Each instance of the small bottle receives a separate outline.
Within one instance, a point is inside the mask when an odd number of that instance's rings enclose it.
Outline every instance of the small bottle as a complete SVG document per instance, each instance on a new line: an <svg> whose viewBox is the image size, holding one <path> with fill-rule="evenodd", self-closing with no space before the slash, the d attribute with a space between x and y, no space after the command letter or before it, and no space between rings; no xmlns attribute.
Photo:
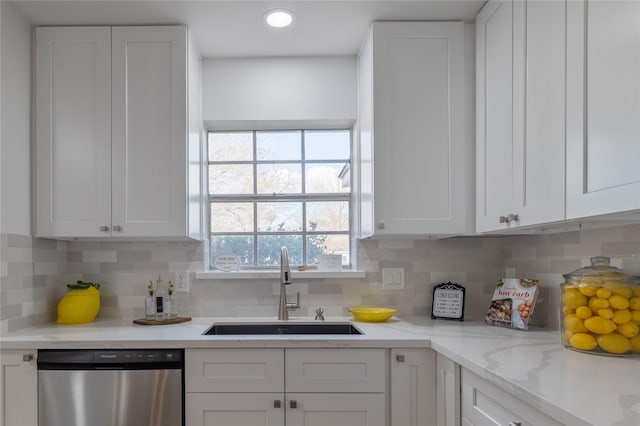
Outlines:
<svg viewBox="0 0 640 426"><path fill-rule="evenodd" d="M174 293L174 288L173 284L171 280L169 280L167 289L168 291L168 297L166 298L165 309L165 317L172 318L177 318L177 305Z"/></svg>
<svg viewBox="0 0 640 426"><path fill-rule="evenodd" d="M149 320L156 318L156 308L154 296L153 284L151 280L150 280L147 287L148 295L145 299L145 319Z"/></svg>
<svg viewBox="0 0 640 426"><path fill-rule="evenodd" d="M155 318L157 321L161 321L165 319L165 312L164 307L165 301L164 292L161 285L162 279L159 277L157 281L155 296L156 306L155 314Z"/></svg>

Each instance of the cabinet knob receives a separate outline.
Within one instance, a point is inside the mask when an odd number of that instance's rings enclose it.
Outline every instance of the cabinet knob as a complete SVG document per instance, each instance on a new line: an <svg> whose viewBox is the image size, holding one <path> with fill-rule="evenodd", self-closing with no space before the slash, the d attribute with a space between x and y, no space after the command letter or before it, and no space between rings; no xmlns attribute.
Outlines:
<svg viewBox="0 0 640 426"><path fill-rule="evenodd" d="M290 408L293 409L297 409L297 401L295 400L291 400L290 403Z"/></svg>
<svg viewBox="0 0 640 426"><path fill-rule="evenodd" d="M396 357L396 361L400 363L404 363L405 361L405 355L399 354L397 354Z"/></svg>
<svg viewBox="0 0 640 426"><path fill-rule="evenodd" d="M385 228L385 226L384 222L381 222L376 224L376 229L381 230Z"/></svg>
<svg viewBox="0 0 640 426"><path fill-rule="evenodd" d="M279 400L274 400L273 405L274 408L281 408L281 401Z"/></svg>
<svg viewBox="0 0 640 426"><path fill-rule="evenodd" d="M22 358L24 362L30 362L34 360L34 355L31 353L27 353L29 354L23 354L23 358Z"/></svg>
<svg viewBox="0 0 640 426"><path fill-rule="evenodd" d="M502 223L506 223L508 221L506 216L500 216L499 218L499 222Z"/></svg>
<svg viewBox="0 0 640 426"><path fill-rule="evenodd" d="M120 232L122 231L122 227L118 225L114 225L113 227L113 231L116 232Z"/></svg>
<svg viewBox="0 0 640 426"><path fill-rule="evenodd" d="M102 225L104 226L100 226L99 229L102 232L108 232L110 227Z"/></svg>

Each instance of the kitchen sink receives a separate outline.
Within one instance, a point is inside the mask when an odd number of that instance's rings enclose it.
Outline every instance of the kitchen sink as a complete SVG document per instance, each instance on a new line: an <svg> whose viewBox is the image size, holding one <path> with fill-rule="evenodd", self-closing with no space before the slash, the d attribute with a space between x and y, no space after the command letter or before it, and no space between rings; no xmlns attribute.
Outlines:
<svg viewBox="0 0 640 426"><path fill-rule="evenodd" d="M279 322L277 323L215 323L202 334L207 335L282 335L286 334L303 335L359 335L364 334L351 323L285 323Z"/></svg>

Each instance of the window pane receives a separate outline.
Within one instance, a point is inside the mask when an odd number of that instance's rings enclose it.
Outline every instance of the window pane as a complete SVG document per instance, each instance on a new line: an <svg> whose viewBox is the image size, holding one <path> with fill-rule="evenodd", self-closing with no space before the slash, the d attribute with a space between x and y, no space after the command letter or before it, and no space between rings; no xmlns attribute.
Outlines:
<svg viewBox="0 0 640 426"><path fill-rule="evenodd" d="M211 225L211 232L230 232L254 232L254 214L253 203L247 202L228 202L211 203L211 215L210 219Z"/></svg>
<svg viewBox="0 0 640 426"><path fill-rule="evenodd" d="M302 187L301 164L259 164L257 167L257 192L260 194L270 194L275 193L279 194L286 193L302 193Z"/></svg>
<svg viewBox="0 0 640 426"><path fill-rule="evenodd" d="M284 132L266 131L264 132L257 132L256 137L257 160L267 160L271 161L280 160L301 160L301 131L286 131Z"/></svg>
<svg viewBox="0 0 640 426"><path fill-rule="evenodd" d="M298 232L302 231L302 202L261 202L257 204L258 226L258 232Z"/></svg>
<svg viewBox="0 0 640 426"><path fill-rule="evenodd" d="M330 201L326 202L306 202L306 211L307 231L348 231L349 227L349 203L345 201Z"/></svg>
<svg viewBox="0 0 640 426"><path fill-rule="evenodd" d="M238 256L242 265L253 265L253 236L211 236L211 255L212 263L213 265L213 260L217 255L225 253L231 253Z"/></svg>
<svg viewBox="0 0 640 426"><path fill-rule="evenodd" d="M253 194L253 169L252 165L236 165L224 164L222 165L209 165L209 193L213 195L232 194Z"/></svg>
<svg viewBox="0 0 640 426"><path fill-rule="evenodd" d="M313 194L314 193L346 193L350 192L350 172L347 167L349 163L341 164L313 163L307 163L305 167L305 193Z"/></svg>
<svg viewBox="0 0 640 426"><path fill-rule="evenodd" d="M208 142L208 149L209 161L253 161L253 132L230 132L226 133L210 132Z"/></svg>
<svg viewBox="0 0 640 426"><path fill-rule="evenodd" d="M307 263L311 264L319 262L321 254L338 254L342 255L342 265L347 267L350 263L349 250L349 235L309 235L307 238Z"/></svg>
<svg viewBox="0 0 640 426"><path fill-rule="evenodd" d="M280 255L282 246L287 247L290 265L297 265L302 264L302 235L268 235L266 236L258 236L258 265L267 266L274 266L280 264Z"/></svg>
<svg viewBox="0 0 640 426"><path fill-rule="evenodd" d="M308 160L337 160L341 159L346 160L350 158L350 131L346 130L328 131L305 131L305 158Z"/></svg>

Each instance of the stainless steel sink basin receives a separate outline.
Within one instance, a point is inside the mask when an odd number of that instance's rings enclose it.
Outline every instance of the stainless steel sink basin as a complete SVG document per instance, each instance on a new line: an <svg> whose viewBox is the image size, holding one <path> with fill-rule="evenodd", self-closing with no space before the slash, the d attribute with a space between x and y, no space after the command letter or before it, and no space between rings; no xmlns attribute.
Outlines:
<svg viewBox="0 0 640 426"><path fill-rule="evenodd" d="M287 323L279 322L277 323L215 323L204 332L205 335L284 335L288 334L301 335L361 335L363 333L350 323Z"/></svg>

